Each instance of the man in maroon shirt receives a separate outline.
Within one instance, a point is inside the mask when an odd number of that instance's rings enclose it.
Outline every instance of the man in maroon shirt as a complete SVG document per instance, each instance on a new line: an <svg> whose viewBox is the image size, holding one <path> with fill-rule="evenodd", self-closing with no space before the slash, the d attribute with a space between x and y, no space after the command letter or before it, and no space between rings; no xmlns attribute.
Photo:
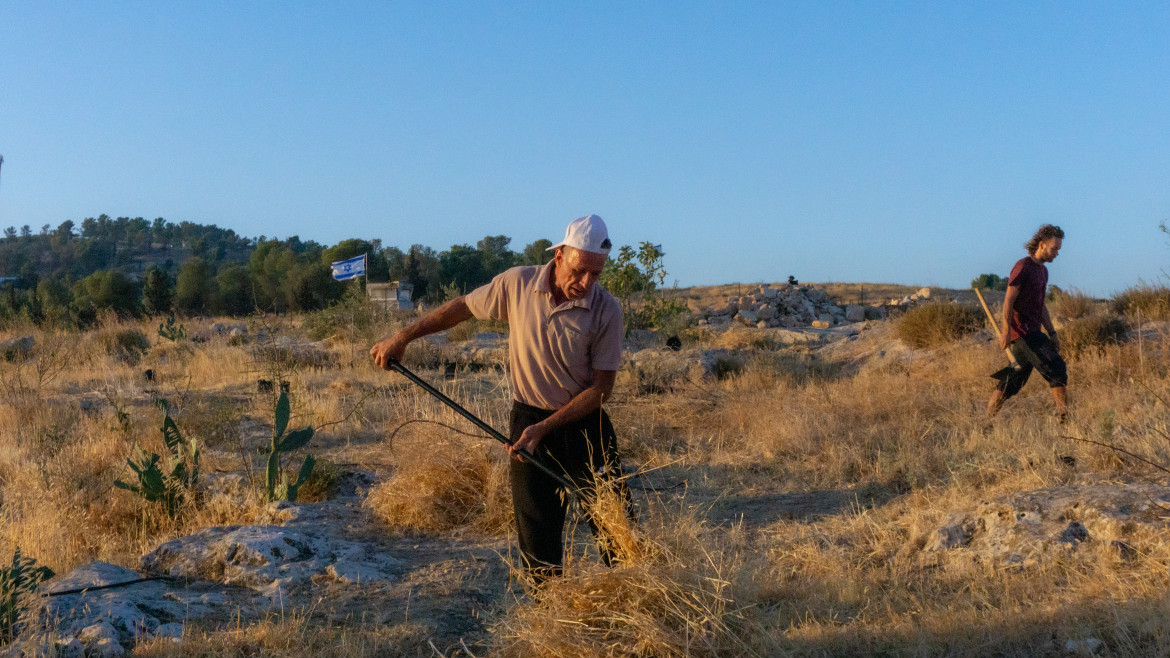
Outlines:
<svg viewBox="0 0 1170 658"><path fill-rule="evenodd" d="M988 404L987 413L990 418L997 413L1007 399L1016 394L1027 381L1033 369L1037 370L1050 385L1059 421L1064 422L1067 417L1067 367L1059 352L1059 342L1044 301L1048 282L1048 273L1045 264L1053 261L1061 249L1064 231L1056 226L1045 223L1025 245L1029 255L1016 263L1011 272L1003 306L1002 325L999 332L1000 347L1010 349L1020 367L1008 377L1001 379Z"/></svg>

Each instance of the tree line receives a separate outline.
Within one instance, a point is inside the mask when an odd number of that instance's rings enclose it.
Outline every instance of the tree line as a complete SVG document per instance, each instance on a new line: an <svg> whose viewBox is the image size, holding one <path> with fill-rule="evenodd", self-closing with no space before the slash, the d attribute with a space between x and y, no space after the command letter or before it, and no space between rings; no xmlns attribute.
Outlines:
<svg viewBox="0 0 1170 658"><path fill-rule="evenodd" d="M66 221L54 229L47 225L34 233L29 226L7 228L0 240L0 276L9 279L0 284L0 322L20 320L64 326L86 326L107 310L124 317L178 313L193 315L245 315L255 312L302 312L322 309L339 300L350 283L333 280L329 264L366 253L369 282L400 280L412 284L416 301L439 302L478 287L511 265L547 263L550 240L540 239L514 253L509 236L486 236L474 245L457 244L442 252L418 243L404 250L377 240L348 239L330 247L294 236L284 239L246 238L216 226L121 217L116 219L103 215L80 222Z"/></svg>

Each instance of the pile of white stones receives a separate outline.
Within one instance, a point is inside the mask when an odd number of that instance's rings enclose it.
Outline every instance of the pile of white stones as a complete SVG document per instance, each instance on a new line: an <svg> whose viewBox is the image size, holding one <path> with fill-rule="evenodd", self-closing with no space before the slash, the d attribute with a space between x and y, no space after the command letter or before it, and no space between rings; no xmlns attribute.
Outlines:
<svg viewBox="0 0 1170 658"><path fill-rule="evenodd" d="M899 299L896 298L889 301L888 306L913 306L919 303L931 299L931 291L929 287L923 287L913 294Z"/></svg>
<svg viewBox="0 0 1170 658"><path fill-rule="evenodd" d="M883 306L848 305L843 307L836 304L825 291L814 288L786 285L778 289L764 284L750 294L729 297L726 304L718 307L708 307L697 312L698 325L715 327L734 323L761 328L826 328L873 319L884 319L887 313ZM930 290L925 288L913 296L915 300L929 296Z"/></svg>

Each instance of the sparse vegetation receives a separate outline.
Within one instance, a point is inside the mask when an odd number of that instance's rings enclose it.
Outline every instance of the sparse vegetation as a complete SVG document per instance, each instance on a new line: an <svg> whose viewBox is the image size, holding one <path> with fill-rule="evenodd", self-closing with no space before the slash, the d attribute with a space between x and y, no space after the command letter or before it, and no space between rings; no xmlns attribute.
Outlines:
<svg viewBox="0 0 1170 658"><path fill-rule="evenodd" d="M265 492L267 501L284 500L296 502L299 488L307 482L314 468L315 460L314 455L306 455L295 479L290 479L284 471L282 462L285 454L305 447L314 435L314 429L310 426L286 433L291 413L291 409L287 393L282 391L275 405L273 431L268 456L265 474Z"/></svg>
<svg viewBox="0 0 1170 658"><path fill-rule="evenodd" d="M28 327L14 333L37 338L33 351L0 367L0 551L30 555L59 574L96 559L131 567L162 542L206 527L266 521L267 463L274 436L290 437L289 426L311 426L315 465L296 497L364 507L381 523L344 530L377 537L404 566L401 580L379 586L323 584L278 615L238 615L187 627L182 643L146 638L134 650L141 655L337 655L436 654L509 655L845 655L850 653L1026 655L1090 637L1100 639L1112 655L1160 655L1170 650L1170 625L1164 613L1170 545L1165 529L1099 526L1080 548L1013 566L974 561L962 550L930 554L925 548L951 512L1012 493L1064 486L1165 478L1155 467L1075 437L1110 443L1156 463L1170 463L1165 427L1170 353L1156 332L1096 349L1075 347L1075 327L1101 317L1106 330L1119 318L1094 312L1061 326L1060 338L1073 357L1073 419L1060 429L1048 418L1049 394L1041 382L1031 381L989 428L981 410L1004 355L982 334L953 336L922 351L905 346L896 322L873 322L853 341L791 345L753 329L690 331L683 338L690 346L732 348L740 366L670 393L644 394L621 379L609 406L629 469L640 524L624 534L626 560L612 571L601 566L584 527L573 530L565 575L531 596L507 577L512 527L506 455L490 440L462 435L466 423L399 379L349 355L369 348L345 333L317 347L325 356L274 377L253 354L256 343L155 341L136 367L96 343L97 331L134 330L151 336L159 319L104 319L88 334ZM138 484L124 458L138 447L167 455L153 395L173 400L169 413L187 444L197 439L204 504L171 517L163 505L117 490L115 480ZM417 345L407 355L426 377L494 426L506 428L507 374L491 368L445 374L431 348ZM291 381L297 404L279 433L273 397L255 390L259 378ZM211 482L230 475L244 490L229 496L213 491ZM292 316L275 333L300 342L305 331ZM451 621L452 608L473 610L483 626ZM207 320L187 319L191 334L208 335ZM297 485L299 458L282 475ZM1095 343L1116 333L1089 331ZM145 382L140 369L150 367L157 380Z"/></svg>
<svg viewBox="0 0 1170 658"><path fill-rule="evenodd" d="M1128 323L1121 317L1111 313L1099 313L1074 320L1064 325L1059 332L1062 353L1072 360L1086 354L1099 352L1109 346L1116 346L1125 341L1130 329Z"/></svg>
<svg viewBox="0 0 1170 658"><path fill-rule="evenodd" d="M1054 320L1075 320L1087 317L1095 311L1097 306L1096 300L1074 287L1067 290L1058 289L1053 292L1051 299L1046 302L1051 315Z"/></svg>
<svg viewBox="0 0 1170 658"><path fill-rule="evenodd" d="M1005 278L993 273L984 273L972 280L971 287L978 289L986 289L1003 291L1007 289L1009 281Z"/></svg>
<svg viewBox="0 0 1170 658"><path fill-rule="evenodd" d="M896 322L898 336L909 345L921 348L946 344L982 328L986 321L982 313L978 310L965 305L953 303L929 303L911 309L902 315Z"/></svg>
<svg viewBox="0 0 1170 658"><path fill-rule="evenodd" d="M1170 287L1160 283L1156 284L1143 283L1128 288L1114 295L1111 301L1111 307L1115 312L1141 320L1157 320L1161 321L1170 320Z"/></svg>
<svg viewBox="0 0 1170 658"><path fill-rule="evenodd" d="M196 504L198 497L199 460L200 454L197 442L192 438L189 442L183 438L169 412L169 404L164 400L159 400L158 404L165 414L161 431L165 445L171 454L164 466L167 472L163 472L159 464L161 457L156 453L148 454L139 448L137 458L127 458L127 465L137 475L138 484L115 480L114 486L137 494L147 501L161 504L172 519L183 504Z"/></svg>
<svg viewBox="0 0 1170 658"><path fill-rule="evenodd" d="M30 602L34 599L40 583L54 576L54 572L46 566L35 566L36 560L22 555L19 547L14 549L11 566L0 567L0 645L10 641L20 629L20 625L31 608Z"/></svg>

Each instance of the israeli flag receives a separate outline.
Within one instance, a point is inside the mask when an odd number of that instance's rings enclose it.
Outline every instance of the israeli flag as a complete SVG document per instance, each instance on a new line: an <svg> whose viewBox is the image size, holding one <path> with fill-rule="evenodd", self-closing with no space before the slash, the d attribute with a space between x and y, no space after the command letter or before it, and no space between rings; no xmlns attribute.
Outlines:
<svg viewBox="0 0 1170 658"><path fill-rule="evenodd" d="M332 275L335 280L342 281L349 280L364 275L366 268L366 254L349 259L331 263Z"/></svg>

